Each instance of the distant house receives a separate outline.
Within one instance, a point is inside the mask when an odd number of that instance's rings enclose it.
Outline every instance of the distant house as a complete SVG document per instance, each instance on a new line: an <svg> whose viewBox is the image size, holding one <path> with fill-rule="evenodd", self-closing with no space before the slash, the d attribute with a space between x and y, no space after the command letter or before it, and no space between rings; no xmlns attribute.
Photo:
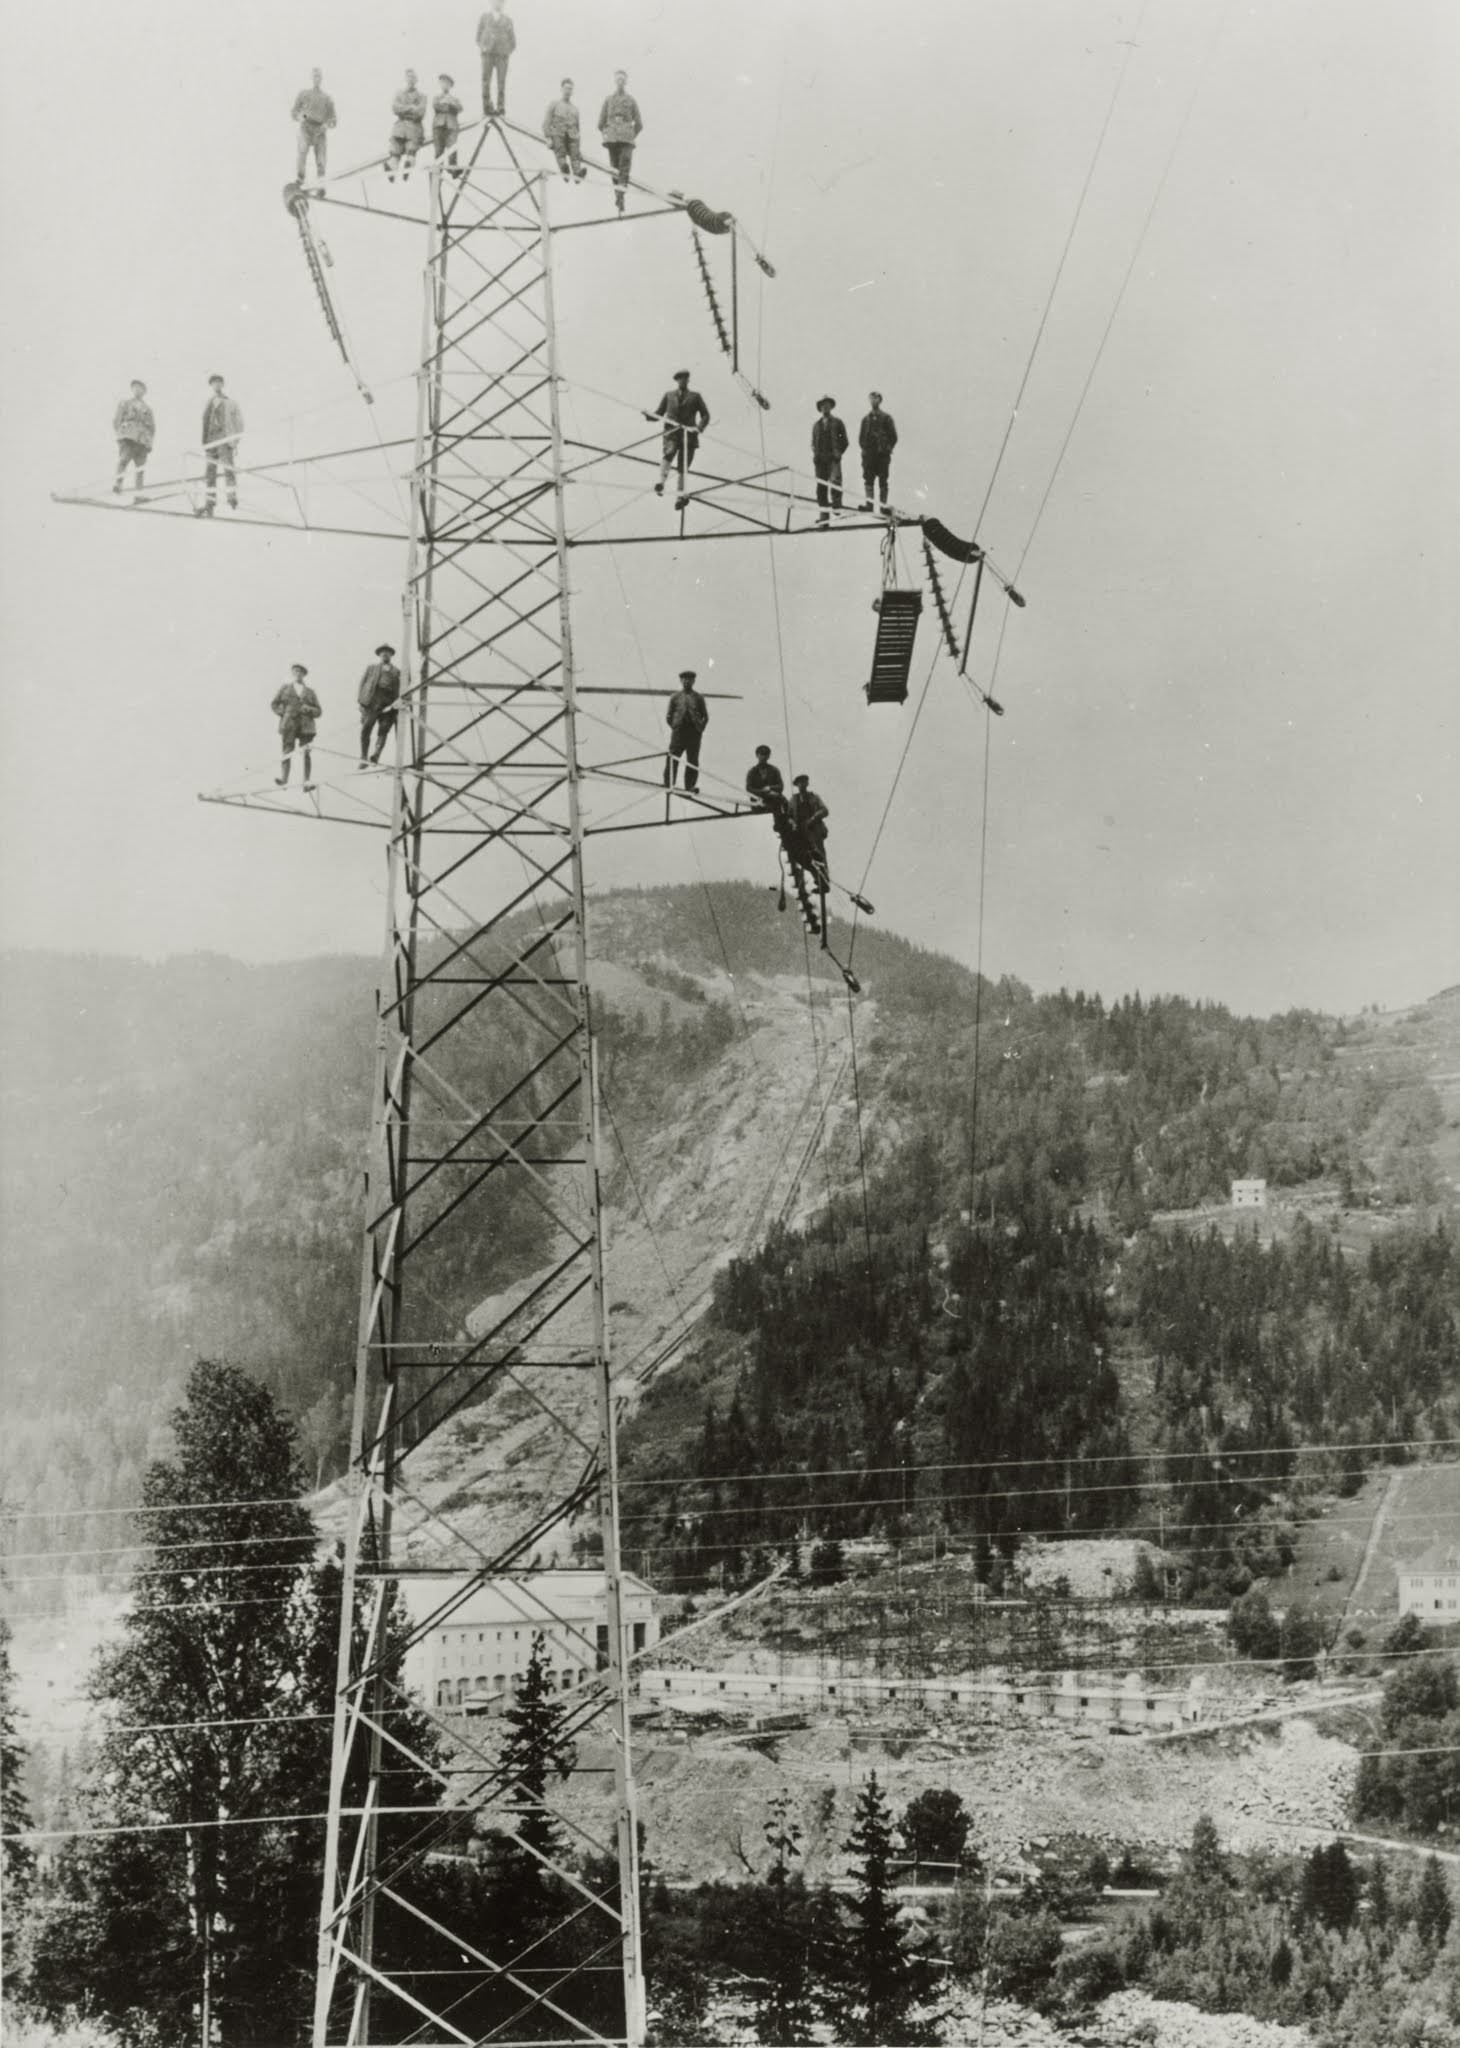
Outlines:
<svg viewBox="0 0 1460 2048"><path fill-rule="evenodd" d="M1231 1181L1231 1205L1234 1209L1265 1208L1267 1201L1267 1184L1265 1179L1241 1179Z"/></svg>
<svg viewBox="0 0 1460 2048"><path fill-rule="evenodd" d="M602 1569L564 1570L489 1579L452 1604L470 1582L445 1576L406 1580L402 1591L413 1623L419 1627L442 1609L443 1615L406 1654L406 1686L435 1708L485 1706L516 1691L530 1657L535 1636L542 1635L555 1689L566 1692L588 1680L608 1662L606 1579ZM631 1573L621 1575L628 1652L632 1654L652 1646L660 1636L655 1597L651 1586Z"/></svg>
<svg viewBox="0 0 1460 2048"><path fill-rule="evenodd" d="M1460 1621L1460 1546L1436 1544L1420 1557L1398 1566L1398 1611L1401 1616L1411 1613L1429 1623Z"/></svg>

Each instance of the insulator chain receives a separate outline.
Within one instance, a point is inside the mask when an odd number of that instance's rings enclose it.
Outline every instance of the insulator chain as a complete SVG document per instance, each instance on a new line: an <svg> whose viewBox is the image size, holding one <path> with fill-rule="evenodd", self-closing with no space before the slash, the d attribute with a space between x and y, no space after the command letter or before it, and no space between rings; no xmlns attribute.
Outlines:
<svg viewBox="0 0 1460 2048"><path fill-rule="evenodd" d="M731 342L716 295L698 230L691 227L691 238L704 290L722 351L728 356L732 354Z"/></svg>
<svg viewBox="0 0 1460 2048"><path fill-rule="evenodd" d="M945 644L952 659L957 662L959 658L959 648L956 634L933 554L925 538L923 550L927 574L935 606L942 628Z"/></svg>

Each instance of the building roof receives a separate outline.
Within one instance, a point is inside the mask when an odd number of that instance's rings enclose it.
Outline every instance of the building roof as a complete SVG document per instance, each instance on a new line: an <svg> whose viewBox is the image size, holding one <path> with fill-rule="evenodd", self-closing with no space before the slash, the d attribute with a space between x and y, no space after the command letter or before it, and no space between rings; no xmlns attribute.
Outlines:
<svg viewBox="0 0 1460 2048"><path fill-rule="evenodd" d="M606 1596L606 1574L602 1568L552 1570L493 1578L475 1586L441 1620L438 1627L493 1626L544 1627L561 1617L580 1620L601 1610ZM401 1597L414 1622L421 1623L473 1584L469 1575L452 1576L401 1577ZM636 1602L654 1599L654 1589L634 1573L622 1572L621 1582L625 1595Z"/></svg>
<svg viewBox="0 0 1460 2048"><path fill-rule="evenodd" d="M1399 1577L1425 1576L1460 1573L1460 1545L1436 1543L1419 1557L1400 1562L1397 1567Z"/></svg>

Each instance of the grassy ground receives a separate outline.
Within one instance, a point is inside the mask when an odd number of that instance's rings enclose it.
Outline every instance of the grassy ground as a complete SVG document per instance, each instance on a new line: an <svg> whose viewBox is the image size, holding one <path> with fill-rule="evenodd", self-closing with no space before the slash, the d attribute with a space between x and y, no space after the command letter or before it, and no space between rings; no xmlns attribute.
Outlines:
<svg viewBox="0 0 1460 2048"><path fill-rule="evenodd" d="M1382 1472L1368 1475L1359 1492L1350 1499L1335 1502L1327 1512L1298 1526L1297 1555L1290 1573L1279 1589L1283 1601L1300 1601L1314 1609L1325 1621L1336 1623L1343 1616L1363 1560L1375 1516L1385 1495L1389 1476ZM1372 1619L1367 1616L1359 1625L1370 1628Z"/></svg>
<svg viewBox="0 0 1460 2048"><path fill-rule="evenodd" d="M1364 1629L1371 1648L1398 1619L1398 1568L1401 1562L1420 1556L1435 1543L1460 1544L1460 1469L1451 1464L1407 1467L1368 1476L1360 1492L1299 1527L1296 1562L1280 1589L1283 1598L1300 1599L1335 1623L1347 1613L1346 1626ZM1382 1510L1382 1518L1369 1569L1356 1593L1355 1585L1376 1518Z"/></svg>

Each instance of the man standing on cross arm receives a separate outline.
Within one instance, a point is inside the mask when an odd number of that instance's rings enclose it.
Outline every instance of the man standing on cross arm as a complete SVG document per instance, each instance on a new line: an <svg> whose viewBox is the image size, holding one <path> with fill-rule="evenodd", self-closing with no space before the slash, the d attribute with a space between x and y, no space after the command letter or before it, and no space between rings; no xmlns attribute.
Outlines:
<svg viewBox="0 0 1460 2048"><path fill-rule="evenodd" d="M602 103L598 124L613 174L614 195L617 212L623 214L635 143L643 126L636 100L627 92L627 73L621 70L614 73L614 90Z"/></svg>
<svg viewBox="0 0 1460 2048"><path fill-rule="evenodd" d="M375 649L377 659L365 669L358 692L361 720L359 768L379 764L385 745L397 722L397 707L401 684L400 674L393 661L394 648L388 643L383 643ZM375 739L373 755L371 751L372 733Z"/></svg>
<svg viewBox="0 0 1460 2048"><path fill-rule="evenodd" d="M676 468L680 488L675 509L682 509L687 501L685 489L688 471L692 465L698 448L700 434L709 424L710 416L702 396L690 387L688 370L675 371L673 387L664 394L654 411L645 415L648 420L663 419L660 473L653 490L661 496L671 468Z"/></svg>
<svg viewBox="0 0 1460 2048"><path fill-rule="evenodd" d="M665 788L676 785L680 756L685 761L683 784L685 791L691 793L697 791L699 776L698 769L701 741L709 720L708 704L695 686L696 671L682 671L679 676L680 688L670 697L666 714L670 735L664 770Z"/></svg>
<svg viewBox="0 0 1460 2048"><path fill-rule="evenodd" d="M336 110L332 97L322 90L322 71L317 68L311 72L312 85L298 93L290 116L298 125L298 138L296 180L302 185L306 176L307 158L313 152L317 178L326 176L327 132L336 125Z"/></svg>
<svg viewBox="0 0 1460 2048"><path fill-rule="evenodd" d="M113 433L117 444L118 459L113 494L122 495L126 470L130 464L134 469L134 503L140 505L148 502L143 495L146 463L155 438L155 418L146 400L146 384L141 380L132 380L130 395L119 402L114 415Z"/></svg>
<svg viewBox="0 0 1460 2048"><path fill-rule="evenodd" d="M238 509L236 455L244 424L242 412L236 400L226 394L222 375L215 374L209 378L210 398L205 407L202 424L202 440L205 457L205 503L196 509L195 516L213 517L216 507L218 469L222 466L230 509Z"/></svg>
<svg viewBox="0 0 1460 2048"><path fill-rule="evenodd" d="M835 397L823 396L817 403L817 418L812 427L811 441L818 508L818 527L829 526L830 510L840 511L842 507L842 458L848 448L848 435L845 425L835 414Z"/></svg>
<svg viewBox="0 0 1460 2048"><path fill-rule="evenodd" d="M864 499L860 508L863 512L888 509L890 458L899 438L893 416L882 411L882 393L874 391L869 394L869 410L861 421L859 435L864 487ZM880 489L880 507L875 506Z"/></svg>

